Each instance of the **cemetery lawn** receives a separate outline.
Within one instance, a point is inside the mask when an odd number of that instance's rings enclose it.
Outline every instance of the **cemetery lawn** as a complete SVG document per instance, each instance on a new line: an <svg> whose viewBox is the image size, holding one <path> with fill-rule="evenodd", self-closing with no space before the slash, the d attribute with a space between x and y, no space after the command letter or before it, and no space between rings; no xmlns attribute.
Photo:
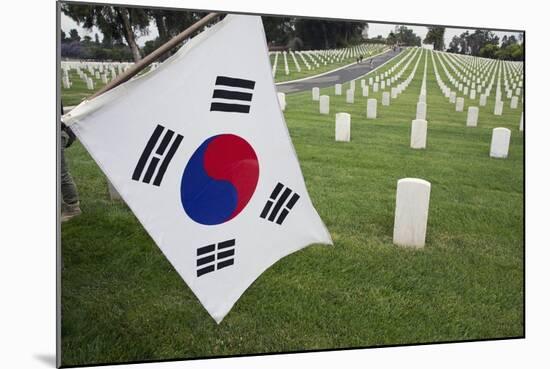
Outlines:
<svg viewBox="0 0 550 369"><path fill-rule="evenodd" d="M359 80L354 105L345 104L345 96L334 96L333 88L320 90L331 97L331 115L318 115L318 102L311 101L311 92L287 95L286 120L313 203L333 236L334 246L313 245L282 259L258 278L219 325L214 322L125 205L110 201L105 177L78 141L66 153L79 190L83 214L62 226L62 362L65 366L97 363L139 361L261 353L515 337L524 336L524 165L524 139L518 130L521 108L512 111L506 97L503 116L493 116L494 89L486 107L480 108L478 128L465 128L467 109L472 100L466 98L464 112L455 112L437 87L431 62L428 58L428 135L426 151L409 149L410 124L414 116L423 70L423 59L410 86L388 107L378 105L378 119L365 119L366 98L361 97ZM426 247L422 250L411 250L392 245L393 222L397 179L416 176L432 183ZM488 158L493 127L508 127L512 132L509 156L506 160ZM334 143L334 113L346 111L352 114L351 143ZM380 99L382 93L370 94Z"/></svg>

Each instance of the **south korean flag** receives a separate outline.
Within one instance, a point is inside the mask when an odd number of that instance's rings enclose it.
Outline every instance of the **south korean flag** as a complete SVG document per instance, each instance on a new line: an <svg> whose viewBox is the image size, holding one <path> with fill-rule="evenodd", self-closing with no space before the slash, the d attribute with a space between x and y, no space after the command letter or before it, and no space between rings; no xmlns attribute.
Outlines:
<svg viewBox="0 0 550 369"><path fill-rule="evenodd" d="M228 15L222 21L195 37L156 69L123 84L92 100L84 102L62 118L72 129L162 251L214 319L219 323L243 293L261 273L281 258L314 243L332 244L330 235L313 206L308 194L296 155L276 95L261 18L257 16Z"/></svg>

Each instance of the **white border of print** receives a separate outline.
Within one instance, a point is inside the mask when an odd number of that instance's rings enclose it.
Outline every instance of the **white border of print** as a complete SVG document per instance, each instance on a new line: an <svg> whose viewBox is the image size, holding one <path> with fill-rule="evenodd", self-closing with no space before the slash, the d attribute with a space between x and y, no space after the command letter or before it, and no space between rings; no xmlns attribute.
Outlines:
<svg viewBox="0 0 550 369"><path fill-rule="evenodd" d="M547 235L549 198L547 187L548 138L550 134L547 110L547 87L543 86L547 75L546 12L540 2L535 5L504 0L497 1L459 0L456 6L436 2L399 0L363 2L344 0L334 2L285 0L270 1L234 0L131 0L123 1L109 0L113 3L294 15L482 27L525 29L527 50L526 140L527 144L526 181L527 315L526 340L515 340L342 351L141 364L140 368L262 368L301 367L330 368L348 366L378 368L406 367L411 368L447 368L484 367L519 368L543 359L547 349L547 330L550 326L547 282L550 278L547 265L550 258ZM3 76L2 133L0 137L0 154L2 158L2 220L0 270L2 298L0 306L0 344L3 349L0 358L0 366L4 368L28 368L53 367L55 362L55 244L56 240L55 115L56 58L55 53L55 1L28 0L7 2L0 28L3 32ZM105 366L106 368L137 368L129 365Z"/></svg>

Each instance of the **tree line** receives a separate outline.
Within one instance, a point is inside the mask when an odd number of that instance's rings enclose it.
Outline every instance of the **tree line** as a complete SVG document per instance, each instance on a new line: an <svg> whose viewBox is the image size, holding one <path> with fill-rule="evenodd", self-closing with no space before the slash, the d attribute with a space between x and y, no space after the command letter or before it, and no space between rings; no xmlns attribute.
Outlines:
<svg viewBox="0 0 550 369"><path fill-rule="evenodd" d="M206 15L202 12L122 7L118 6L63 3L60 8L63 13L85 29L90 30L97 28L103 36L101 41L96 33L93 39L89 36L80 37L75 29L70 30L69 35L61 33L61 57L103 60L137 61ZM445 27L429 27L424 41L409 28L403 25L398 25L385 37L368 38L368 22L348 21L269 16L262 16L266 36L270 49L323 49L347 47L365 42L405 46L421 46L421 42L434 45L434 50L445 50L444 34ZM499 39L493 32L485 30L476 30L470 34L468 30L459 36L454 36L446 51L464 54L509 60L523 60L523 40L517 40L515 36L504 37L501 45ZM139 37L148 35L153 24L158 30L158 37L154 40L147 41L142 48L136 42ZM221 15L211 23L219 21L224 16Z"/></svg>
<svg viewBox="0 0 550 369"><path fill-rule="evenodd" d="M207 13L199 12L122 7L114 6L65 3L61 5L61 12L87 30L98 29L104 38L100 41L98 35L80 37L75 29L71 29L68 36L62 31L61 40L61 57L110 60L132 60L137 61L203 17ZM352 46L365 41L368 29L368 22L329 20L288 17L264 16L262 18L269 47L276 49L326 49ZM398 26L385 38L378 38L370 41L377 43L383 43L420 46L420 38L410 29L404 26ZM159 35L155 40L147 41L142 48L135 42L139 37L148 35L153 24L157 27ZM212 23L224 17L222 15Z"/></svg>
<svg viewBox="0 0 550 369"><path fill-rule="evenodd" d="M515 35L505 36L501 39L491 31L478 29L473 32L466 31L458 36L454 36L449 45L447 51L457 53L496 59L520 61L524 58L523 34L521 32L518 39Z"/></svg>

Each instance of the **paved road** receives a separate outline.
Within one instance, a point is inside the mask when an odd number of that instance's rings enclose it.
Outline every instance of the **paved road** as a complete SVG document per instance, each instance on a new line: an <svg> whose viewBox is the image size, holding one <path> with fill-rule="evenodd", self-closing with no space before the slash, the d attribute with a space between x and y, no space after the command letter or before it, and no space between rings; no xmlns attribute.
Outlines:
<svg viewBox="0 0 550 369"><path fill-rule="evenodd" d="M314 87L319 87L321 88L333 85L337 83L343 83L357 78L367 73L371 70L384 63L399 54L401 51L391 51L391 50L383 54L373 57L373 63L371 67L369 60L364 61L360 64L354 64L348 67L317 77L301 81L293 82L282 84L276 86L278 92L290 93L310 90Z"/></svg>

